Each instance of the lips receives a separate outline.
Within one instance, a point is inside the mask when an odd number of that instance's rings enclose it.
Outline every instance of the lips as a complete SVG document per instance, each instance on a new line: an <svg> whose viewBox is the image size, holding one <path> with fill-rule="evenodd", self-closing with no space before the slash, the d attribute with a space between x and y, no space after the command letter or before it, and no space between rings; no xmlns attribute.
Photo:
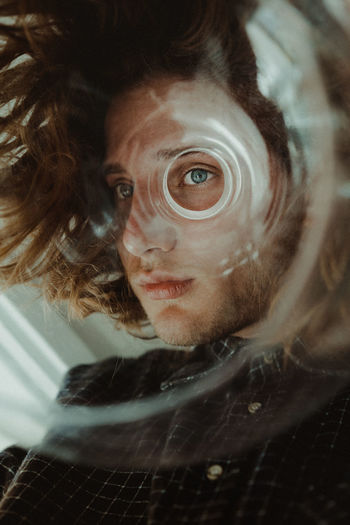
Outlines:
<svg viewBox="0 0 350 525"><path fill-rule="evenodd" d="M136 283L140 286L143 291L150 299L155 300L175 299L180 297L186 293L191 288L194 279L185 277L184 278L161 272L152 272L149 274L144 274L140 276Z"/></svg>

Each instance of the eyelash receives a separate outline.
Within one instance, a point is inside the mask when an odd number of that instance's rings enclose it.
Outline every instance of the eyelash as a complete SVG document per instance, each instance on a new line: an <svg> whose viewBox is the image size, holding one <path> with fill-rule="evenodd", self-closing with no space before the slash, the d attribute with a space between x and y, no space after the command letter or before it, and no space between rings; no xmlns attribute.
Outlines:
<svg viewBox="0 0 350 525"><path fill-rule="evenodd" d="M112 188L115 194L116 198L118 198L118 200L125 201L133 196L133 185L128 183L128 182L121 181L114 184ZM123 186L130 189L131 189L131 194L128 196L126 196L118 195L118 190Z"/></svg>
<svg viewBox="0 0 350 525"><path fill-rule="evenodd" d="M218 176L207 168L199 167L194 167L186 172L182 179L180 186L202 186L207 184L211 180L215 177ZM204 172L207 174L207 178L202 182L195 183L195 182L191 183L187 183L187 184L184 182L187 176L196 171L200 172Z"/></svg>
<svg viewBox="0 0 350 525"><path fill-rule="evenodd" d="M181 176L181 180L178 185L179 187L190 186L194 187L197 186L203 186L207 184L211 180L219 175L210 170L213 168L209 168L200 166L196 166L185 172L185 175ZM124 181L120 181L115 183L112 187L116 197L120 201L125 201L132 198L133 192L133 185L128 182ZM206 172L208 176L205 181L191 184L192 183L185 183L185 180L188 175L195 171ZM124 196L118 193L123 186L131 191L130 195Z"/></svg>

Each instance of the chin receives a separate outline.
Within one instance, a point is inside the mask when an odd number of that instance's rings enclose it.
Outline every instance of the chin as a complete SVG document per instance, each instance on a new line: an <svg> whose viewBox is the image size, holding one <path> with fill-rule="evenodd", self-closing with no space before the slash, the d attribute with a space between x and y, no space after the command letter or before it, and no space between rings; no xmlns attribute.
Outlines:
<svg viewBox="0 0 350 525"><path fill-rule="evenodd" d="M180 346L191 346L208 343L212 342L230 334L236 328L230 323L209 322L213 320L206 319L204 323L202 318L190 316L185 312L173 307L169 307L158 316L150 320L158 337L168 344Z"/></svg>
<svg viewBox="0 0 350 525"><path fill-rule="evenodd" d="M155 332L158 337L163 341L168 344L176 346L187 346L189 347L210 341L205 341L202 339L200 334L195 335L188 333L177 333L165 327L155 327Z"/></svg>
<svg viewBox="0 0 350 525"><path fill-rule="evenodd" d="M203 337L202 334L195 334L197 335L189 334L177 334L170 331L156 330L155 331L158 337L167 344L177 346L186 347L190 347L195 346L200 344L209 343L212 339L207 337Z"/></svg>

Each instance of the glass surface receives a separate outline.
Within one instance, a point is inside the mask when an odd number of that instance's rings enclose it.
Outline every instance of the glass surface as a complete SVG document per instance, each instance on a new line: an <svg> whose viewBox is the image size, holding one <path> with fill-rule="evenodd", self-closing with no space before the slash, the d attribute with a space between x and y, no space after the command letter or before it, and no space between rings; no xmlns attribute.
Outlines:
<svg viewBox="0 0 350 525"><path fill-rule="evenodd" d="M194 149L186 150L176 157L172 163L168 167L164 176L165 180L165 190L166 198L170 206L180 213L186 214L186 211L206 212L203 218L206 218L217 212L224 206L225 202L229 199L234 176L225 161L220 159L220 157L209 149ZM191 218L195 218L197 214L192 214Z"/></svg>
<svg viewBox="0 0 350 525"><path fill-rule="evenodd" d="M67 220L51 242L61 263L54 274L51 267L42 278L54 283L49 290L53 298L65 275L64 289L85 315L95 307L142 335L145 325L175 349L158 349L136 360L115 358L75 369L67 377L56 402L41 396L32 378L33 397L20 402L7 392L1 392L0 420L16 419L11 435L17 443L69 460L106 467L127 466L147 467L180 465L229 454L237 454L279 433L316 410L349 382L350 365L349 300L349 142L350 14L347 2L264 1L253 7L232 0L227 10L239 23L212 25L208 35L193 32L195 14L188 11L179 34L167 35L166 24L152 43L147 25L143 25L134 44L108 19L102 37L96 23L96 38L82 38L81 49L91 41L106 53L90 59L78 54L74 59L57 47L60 68L52 79L59 111L67 110L66 129L73 149L58 160L47 142L48 157L66 164L67 179L59 190L51 178L37 198L38 206L56 207L57 221ZM18 178L34 159L12 151L9 146L4 155L4 173L14 165ZM24 129L45 133L46 119L32 111L36 119L24 122ZM75 32L75 25L67 28L66 41L73 46ZM31 430L23 437L21 421ZM133 22L120 15L125 28ZM55 173L55 162L51 162L47 173ZM35 229L23 236L24 246ZM71 74L63 74L68 60ZM39 171L32 185L40 183ZM10 364L7 352L1 358ZM49 248L41 257L51 256Z"/></svg>

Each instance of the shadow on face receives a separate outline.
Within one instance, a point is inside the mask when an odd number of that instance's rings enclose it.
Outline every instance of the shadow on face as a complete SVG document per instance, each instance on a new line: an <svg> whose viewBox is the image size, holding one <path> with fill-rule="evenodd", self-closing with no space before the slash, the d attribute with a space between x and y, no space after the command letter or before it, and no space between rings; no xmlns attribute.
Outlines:
<svg viewBox="0 0 350 525"><path fill-rule="evenodd" d="M114 191L117 220L121 225L117 248L130 284L158 335L164 340L173 344L190 345L215 339L228 333L234 333L258 321L267 310L271 296L273 277L280 273L288 254L276 246L276 227L267 227L267 219L276 196L273 180L287 178L278 162L273 163L263 137L255 123L225 88L201 76L189 80L164 75L148 81L113 100L106 119L106 133L107 143L105 164L106 182ZM279 214L275 213L274 226L278 224Z"/></svg>

